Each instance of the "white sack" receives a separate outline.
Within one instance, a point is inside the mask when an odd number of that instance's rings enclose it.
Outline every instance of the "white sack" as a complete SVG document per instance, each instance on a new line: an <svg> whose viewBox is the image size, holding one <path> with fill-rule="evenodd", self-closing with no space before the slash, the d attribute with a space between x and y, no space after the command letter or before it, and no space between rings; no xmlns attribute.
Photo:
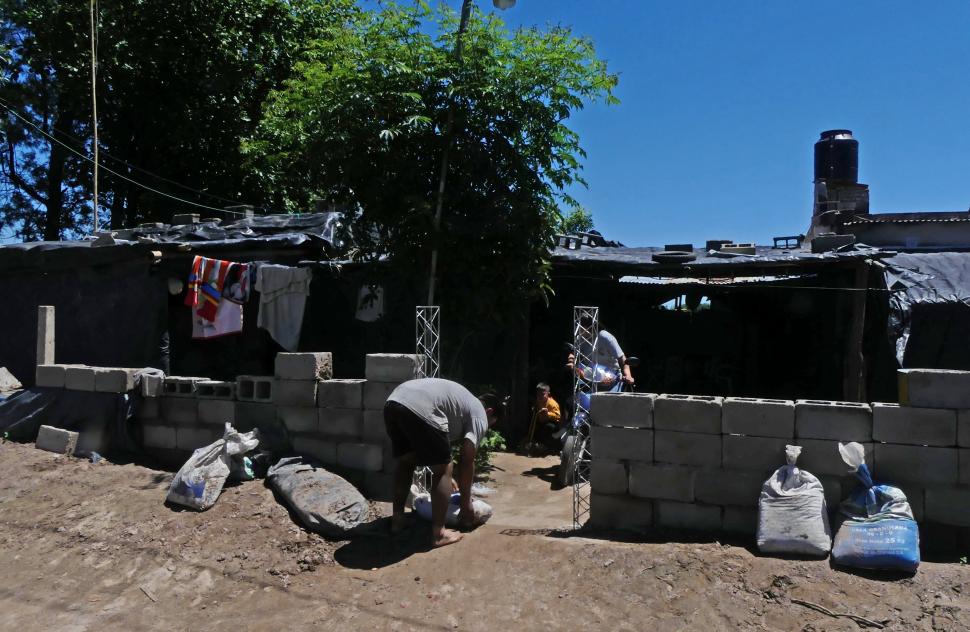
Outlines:
<svg viewBox="0 0 970 632"><path fill-rule="evenodd" d="M779 468L763 485L759 502L759 520L757 541L760 552L799 554L824 556L831 550L831 534L823 486L817 478L808 472L797 468L795 464L802 448L798 446L786 446L787 465Z"/></svg>

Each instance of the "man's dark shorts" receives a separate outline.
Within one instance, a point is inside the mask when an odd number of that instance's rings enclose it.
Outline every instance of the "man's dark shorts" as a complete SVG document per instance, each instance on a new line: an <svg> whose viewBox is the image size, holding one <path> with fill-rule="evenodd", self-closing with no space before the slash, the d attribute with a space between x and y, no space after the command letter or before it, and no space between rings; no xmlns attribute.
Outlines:
<svg viewBox="0 0 970 632"><path fill-rule="evenodd" d="M442 465L451 462L451 451L447 433L420 418L405 406L393 401L388 401L384 408L384 418L387 432L392 442L393 456L397 458L409 453L416 453L416 466L427 466Z"/></svg>

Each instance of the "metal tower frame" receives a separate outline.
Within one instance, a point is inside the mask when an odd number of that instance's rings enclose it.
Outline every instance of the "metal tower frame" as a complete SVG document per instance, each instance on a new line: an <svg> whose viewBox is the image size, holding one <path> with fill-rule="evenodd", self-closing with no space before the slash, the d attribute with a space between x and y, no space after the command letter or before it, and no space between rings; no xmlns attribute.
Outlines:
<svg viewBox="0 0 970 632"><path fill-rule="evenodd" d="M416 306L415 333L415 353L424 356L424 363L419 369L419 377L439 377L440 369L440 306Z"/></svg>
<svg viewBox="0 0 970 632"><path fill-rule="evenodd" d="M578 372L574 371L573 386L574 416L579 416L580 421L579 436L587 439L576 441L574 445L573 500L573 525L577 530L586 522L590 513L590 465L591 461L589 412L583 404L579 395L581 391L595 391L597 383L593 380L587 381L581 379ZM573 323L573 343L575 358L575 367L594 367L593 348L599 332L599 308L592 306L574 306ZM584 327L582 323L588 318L591 322L590 327Z"/></svg>

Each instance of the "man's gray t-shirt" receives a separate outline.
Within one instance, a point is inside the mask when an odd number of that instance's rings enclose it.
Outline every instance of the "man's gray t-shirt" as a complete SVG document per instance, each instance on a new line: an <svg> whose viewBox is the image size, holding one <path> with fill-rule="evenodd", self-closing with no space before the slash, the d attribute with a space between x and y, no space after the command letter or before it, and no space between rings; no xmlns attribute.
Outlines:
<svg viewBox="0 0 970 632"><path fill-rule="evenodd" d="M484 405L467 388L455 382L437 378L424 378L404 382L392 391L387 401L393 401L404 406L421 419L445 432L452 443L460 441L465 438L471 440L476 447L488 431L488 423Z"/></svg>
<svg viewBox="0 0 970 632"><path fill-rule="evenodd" d="M609 332L605 330L600 330L596 340L593 345L591 355L589 346L586 342L582 347L584 353L587 357L592 355L591 359L594 364L598 364L614 370L620 370L619 358L623 357L624 353L615 337Z"/></svg>

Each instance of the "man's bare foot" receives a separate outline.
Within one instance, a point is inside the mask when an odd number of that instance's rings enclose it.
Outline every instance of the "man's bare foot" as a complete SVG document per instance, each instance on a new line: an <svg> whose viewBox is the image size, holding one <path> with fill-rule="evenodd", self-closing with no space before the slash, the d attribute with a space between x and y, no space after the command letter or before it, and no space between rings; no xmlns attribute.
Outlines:
<svg viewBox="0 0 970 632"><path fill-rule="evenodd" d="M438 548L456 543L462 539L462 534L451 529L443 528L438 536L433 538L432 548Z"/></svg>

